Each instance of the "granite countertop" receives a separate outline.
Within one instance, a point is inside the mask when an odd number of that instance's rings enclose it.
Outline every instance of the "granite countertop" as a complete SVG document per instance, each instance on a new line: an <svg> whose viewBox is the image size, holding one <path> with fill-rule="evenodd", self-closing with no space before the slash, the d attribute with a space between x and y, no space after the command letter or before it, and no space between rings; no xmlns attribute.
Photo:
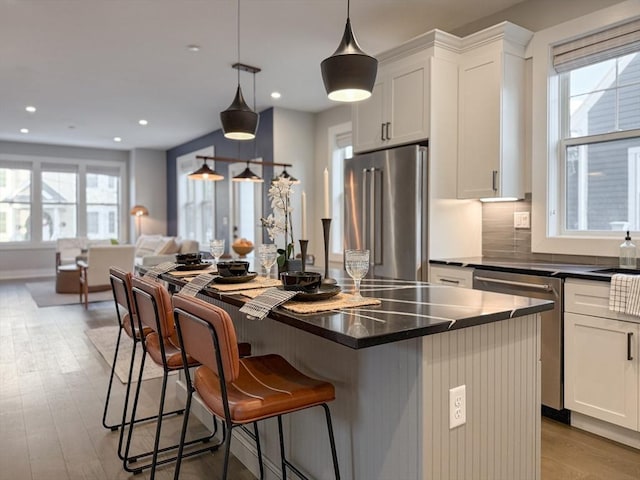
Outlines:
<svg viewBox="0 0 640 480"><path fill-rule="evenodd" d="M463 257L465 258L433 259L429 262L434 265L446 265L466 267L533 275L566 278L574 278L610 282L611 276L616 273L640 274L640 270L628 269L619 269L615 267L600 265L586 265L545 262L506 260L481 257Z"/></svg>
<svg viewBox="0 0 640 480"><path fill-rule="evenodd" d="M382 305L310 314L297 314L278 307L269 314L270 318L354 349L369 347L443 332L517 317L553 309L553 302L544 300L430 284L424 282L376 279L364 279L362 285L362 295L381 299ZM225 294L212 289L206 289L201 294L235 306L242 306L249 298L236 294ZM186 283L184 279L165 274L160 278L179 288ZM338 281L344 290L349 291L352 285L352 280L338 277Z"/></svg>

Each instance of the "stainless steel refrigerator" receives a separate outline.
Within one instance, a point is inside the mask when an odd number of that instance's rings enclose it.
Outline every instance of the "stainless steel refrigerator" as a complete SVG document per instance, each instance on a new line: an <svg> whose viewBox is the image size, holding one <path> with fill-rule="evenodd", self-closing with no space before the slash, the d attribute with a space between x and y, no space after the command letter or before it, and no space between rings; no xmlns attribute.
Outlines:
<svg viewBox="0 0 640 480"><path fill-rule="evenodd" d="M371 264L368 277L372 274L379 277L410 280L427 280L428 244L428 160L426 147L411 145L391 149L356 155L345 161L344 188L345 219L344 232L344 248L370 249Z"/></svg>

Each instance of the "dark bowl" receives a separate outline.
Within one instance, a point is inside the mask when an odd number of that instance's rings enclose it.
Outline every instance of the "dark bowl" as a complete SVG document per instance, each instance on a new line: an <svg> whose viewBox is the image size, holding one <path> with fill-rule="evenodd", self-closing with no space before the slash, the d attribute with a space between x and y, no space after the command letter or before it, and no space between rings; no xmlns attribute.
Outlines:
<svg viewBox="0 0 640 480"><path fill-rule="evenodd" d="M249 262L245 261L229 261L225 262L219 262L217 265L218 274L223 277L242 276L247 275L249 266Z"/></svg>
<svg viewBox="0 0 640 480"><path fill-rule="evenodd" d="M318 290L321 284L322 277L320 273L312 272L303 272L296 271L292 272L282 272L280 276L285 290L296 291L300 291L308 293L316 293Z"/></svg>
<svg viewBox="0 0 640 480"><path fill-rule="evenodd" d="M176 263L184 265L201 264L201 253L186 253L184 254L176 254Z"/></svg>

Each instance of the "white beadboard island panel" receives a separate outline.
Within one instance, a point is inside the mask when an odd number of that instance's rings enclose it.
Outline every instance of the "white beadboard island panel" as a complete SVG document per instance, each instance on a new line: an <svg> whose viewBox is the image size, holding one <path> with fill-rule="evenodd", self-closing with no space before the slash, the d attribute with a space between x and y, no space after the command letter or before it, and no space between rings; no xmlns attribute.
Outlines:
<svg viewBox="0 0 640 480"><path fill-rule="evenodd" d="M540 320L535 314L424 337L423 342L423 476L424 480L478 479L505 480L540 480L540 441L541 435L540 402ZM449 389L460 385L466 385L466 424L449 430Z"/></svg>

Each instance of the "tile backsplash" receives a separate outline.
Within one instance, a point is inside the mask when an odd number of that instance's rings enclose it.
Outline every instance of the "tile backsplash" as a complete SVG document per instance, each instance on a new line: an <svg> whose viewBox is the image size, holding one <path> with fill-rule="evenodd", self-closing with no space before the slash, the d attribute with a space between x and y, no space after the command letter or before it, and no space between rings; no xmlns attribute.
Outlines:
<svg viewBox="0 0 640 480"><path fill-rule="evenodd" d="M619 259L615 257L585 256L560 254L531 253L531 228L514 228L514 212L529 212L531 219L531 194L526 194L524 200L512 202L487 202L482 204L482 252L484 257L507 259L513 260L551 262L558 263L572 263L602 265L617 265Z"/></svg>

